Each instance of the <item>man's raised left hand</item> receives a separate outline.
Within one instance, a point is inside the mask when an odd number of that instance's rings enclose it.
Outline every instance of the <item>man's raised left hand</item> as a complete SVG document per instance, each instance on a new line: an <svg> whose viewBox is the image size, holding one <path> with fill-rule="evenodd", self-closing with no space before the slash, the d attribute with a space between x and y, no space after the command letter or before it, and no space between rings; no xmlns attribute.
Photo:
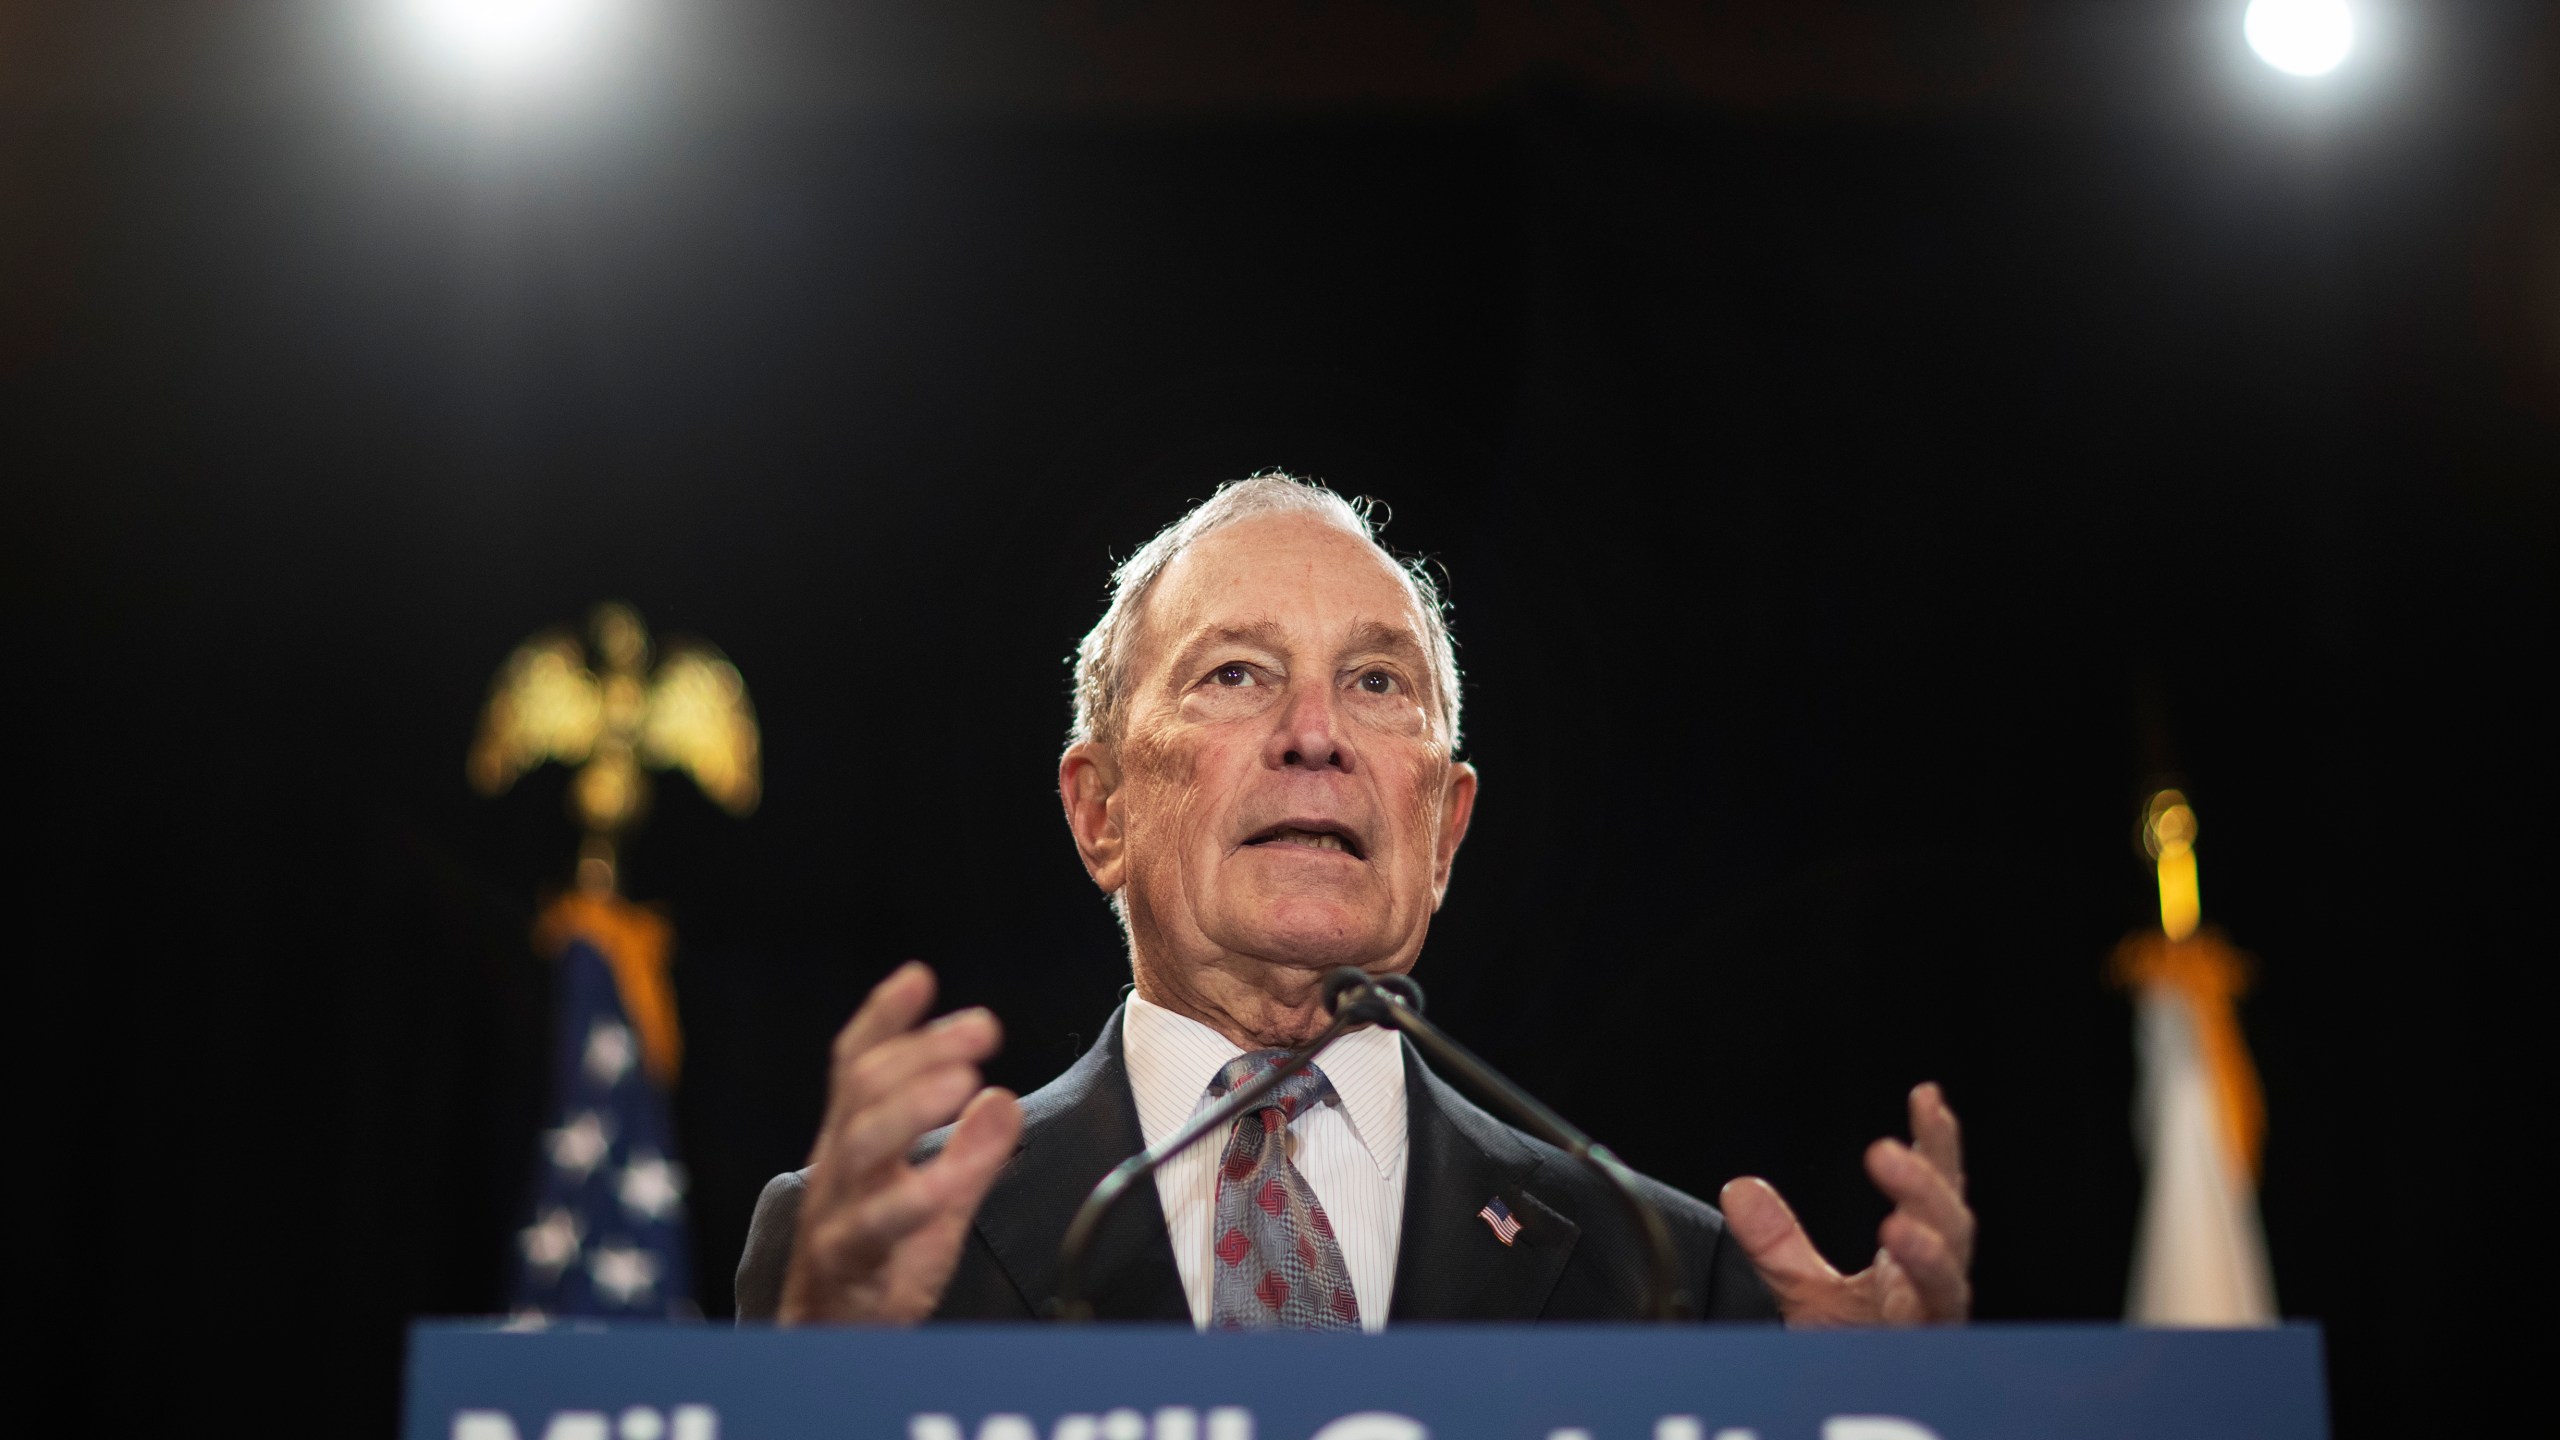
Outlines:
<svg viewBox="0 0 2560 1440"><path fill-rule="evenodd" d="M1923 1083L1910 1092L1909 1107L1913 1144L1879 1138L1864 1157L1869 1175L1896 1205L1879 1228L1880 1248L1869 1268L1844 1276L1820 1255L1789 1206L1765 1180L1747 1176L1726 1184L1720 1198L1730 1229L1776 1297L1787 1324L1805 1326L1954 1323L1968 1318L1972 1295L1969 1278L1976 1219L1966 1203L1959 1125L1936 1083Z"/></svg>

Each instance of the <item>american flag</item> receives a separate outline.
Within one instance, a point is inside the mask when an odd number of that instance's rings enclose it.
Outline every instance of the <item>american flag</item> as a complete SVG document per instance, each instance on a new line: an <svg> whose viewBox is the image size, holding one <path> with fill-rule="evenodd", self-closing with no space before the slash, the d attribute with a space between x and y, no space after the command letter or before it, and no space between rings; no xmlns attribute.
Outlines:
<svg viewBox="0 0 2560 1440"><path fill-rule="evenodd" d="M666 1096L645 1067L612 970L594 939L578 934L561 953L553 1119L538 1148L532 1215L517 1237L513 1312L527 1322L561 1316L688 1317L698 1314L691 1292L684 1198L685 1174L676 1160Z"/></svg>
<svg viewBox="0 0 2560 1440"><path fill-rule="evenodd" d="M1522 1228L1519 1222L1513 1217L1502 1199L1497 1197L1488 1201L1478 1213L1480 1218L1486 1221L1498 1239L1507 1246L1513 1245Z"/></svg>

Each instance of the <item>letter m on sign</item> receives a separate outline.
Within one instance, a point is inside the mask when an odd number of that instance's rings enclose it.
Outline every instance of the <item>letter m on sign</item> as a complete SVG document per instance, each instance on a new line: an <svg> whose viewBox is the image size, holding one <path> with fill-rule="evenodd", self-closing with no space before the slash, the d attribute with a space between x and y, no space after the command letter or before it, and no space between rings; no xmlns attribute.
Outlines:
<svg viewBox="0 0 2560 1440"><path fill-rule="evenodd" d="M698 1404L679 1405L666 1417L650 1407L634 1406L622 1412L619 1440L718 1440L717 1414L711 1407ZM460 1410L455 1412L448 1440L524 1440L511 1415L496 1410ZM555 1411L540 1434L539 1440L615 1440L615 1431L601 1411Z"/></svg>

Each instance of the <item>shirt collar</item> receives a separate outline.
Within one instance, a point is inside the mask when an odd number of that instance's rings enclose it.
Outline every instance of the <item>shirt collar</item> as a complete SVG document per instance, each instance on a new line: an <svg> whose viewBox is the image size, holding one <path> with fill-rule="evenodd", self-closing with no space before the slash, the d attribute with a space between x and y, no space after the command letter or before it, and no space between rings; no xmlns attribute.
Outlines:
<svg viewBox="0 0 2560 1440"><path fill-rule="evenodd" d="M1145 1141L1151 1147L1170 1137L1208 1101L1207 1088L1221 1067L1244 1051L1218 1032L1196 1020L1130 994L1125 1006L1123 1026L1124 1058ZM1316 1064L1333 1086L1356 1136L1386 1179L1394 1181L1403 1169L1407 1123L1402 1049L1395 1032L1371 1026L1345 1035L1328 1047Z"/></svg>

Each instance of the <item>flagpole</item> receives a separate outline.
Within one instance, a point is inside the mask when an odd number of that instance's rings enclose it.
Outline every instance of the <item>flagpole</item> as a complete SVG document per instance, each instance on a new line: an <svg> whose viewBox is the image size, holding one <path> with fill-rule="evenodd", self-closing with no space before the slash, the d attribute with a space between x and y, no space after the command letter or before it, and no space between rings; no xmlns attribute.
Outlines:
<svg viewBox="0 0 2560 1440"><path fill-rule="evenodd" d="M517 1234L512 1310L527 1323L576 1316L699 1318L692 1290L690 1227L670 1101L683 1051L670 975L674 933L663 913L622 896L617 866L623 842L647 814L651 770L681 770L720 807L744 817L761 797L761 734L740 675L718 651L700 640L655 647L636 610L607 602L590 616L592 648L565 629L538 633L516 648L493 682L464 770L474 789L495 797L536 766L555 763L572 768L569 804L583 831L573 888L546 903L535 926L535 949L553 961L557 1005L550 1104L553 1120L537 1152L529 1221Z"/></svg>

